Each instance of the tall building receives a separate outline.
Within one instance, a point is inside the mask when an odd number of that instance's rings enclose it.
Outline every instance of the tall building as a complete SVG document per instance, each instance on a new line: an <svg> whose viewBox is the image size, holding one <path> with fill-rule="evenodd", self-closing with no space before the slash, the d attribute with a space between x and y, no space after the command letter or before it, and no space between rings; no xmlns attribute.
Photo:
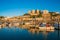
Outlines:
<svg viewBox="0 0 60 40"><path fill-rule="evenodd" d="M43 13L44 14L48 14L48 10L44 10Z"/></svg>
<svg viewBox="0 0 60 40"><path fill-rule="evenodd" d="M36 15L34 16L39 15L39 10L31 10L33 11L29 11L27 12L31 15Z"/></svg>
<svg viewBox="0 0 60 40"><path fill-rule="evenodd" d="M48 11L49 10L44 10L42 16L44 21L47 22L45 21L50 21L51 20L51 16Z"/></svg>
<svg viewBox="0 0 60 40"><path fill-rule="evenodd" d="M31 12L29 9L28 13L30 14Z"/></svg>
<svg viewBox="0 0 60 40"><path fill-rule="evenodd" d="M31 13L34 14L35 14L35 10L32 10Z"/></svg>

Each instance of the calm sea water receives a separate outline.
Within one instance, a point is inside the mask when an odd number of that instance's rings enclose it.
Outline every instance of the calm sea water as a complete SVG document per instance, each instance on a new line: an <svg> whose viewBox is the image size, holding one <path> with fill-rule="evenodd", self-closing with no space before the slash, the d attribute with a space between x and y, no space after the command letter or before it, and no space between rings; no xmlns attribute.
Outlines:
<svg viewBox="0 0 60 40"><path fill-rule="evenodd" d="M27 30L25 29L18 28L12 27L14 28L6 28L8 27L0 29L0 40L60 40L60 31L56 30L53 32L39 32L39 34L35 33L33 34Z"/></svg>

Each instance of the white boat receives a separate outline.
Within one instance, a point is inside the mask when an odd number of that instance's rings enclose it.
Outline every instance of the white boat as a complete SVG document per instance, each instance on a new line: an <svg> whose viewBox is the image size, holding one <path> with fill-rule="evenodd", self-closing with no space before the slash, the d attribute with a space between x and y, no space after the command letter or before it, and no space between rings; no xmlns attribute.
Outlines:
<svg viewBox="0 0 60 40"><path fill-rule="evenodd" d="M42 31L47 31L54 30L54 27L39 27L39 30Z"/></svg>

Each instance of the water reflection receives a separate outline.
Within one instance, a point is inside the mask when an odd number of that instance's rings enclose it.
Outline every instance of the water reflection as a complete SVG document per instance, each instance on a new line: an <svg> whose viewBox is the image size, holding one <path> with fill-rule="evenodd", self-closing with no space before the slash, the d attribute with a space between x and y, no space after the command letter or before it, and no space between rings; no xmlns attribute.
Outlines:
<svg viewBox="0 0 60 40"><path fill-rule="evenodd" d="M34 33L39 34L41 32L45 33L45 32L49 33L47 32L54 32L54 30L46 30L42 31L41 29L41 31L38 29L29 29L28 31L32 33L32 34L36 34Z"/></svg>
<svg viewBox="0 0 60 40"><path fill-rule="evenodd" d="M59 40L60 38L60 30L57 30L58 35L57 40Z"/></svg>
<svg viewBox="0 0 60 40"><path fill-rule="evenodd" d="M25 40L59 40L60 38L60 34L59 36L60 32L60 31L57 30L53 31L55 30L51 31L52 30L48 31L40 31L37 29L23 29L16 27L9 28L8 27L0 29L0 39L4 38L5 39L9 38L10 40L12 38L16 40L18 39L21 40L27 39Z"/></svg>
<svg viewBox="0 0 60 40"><path fill-rule="evenodd" d="M44 38L44 40L47 40L48 32L43 32Z"/></svg>

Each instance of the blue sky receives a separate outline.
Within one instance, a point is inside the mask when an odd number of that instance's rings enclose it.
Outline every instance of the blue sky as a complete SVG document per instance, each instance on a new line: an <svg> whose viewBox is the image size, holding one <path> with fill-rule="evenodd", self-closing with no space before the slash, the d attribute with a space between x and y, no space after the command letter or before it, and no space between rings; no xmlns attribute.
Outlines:
<svg viewBox="0 0 60 40"><path fill-rule="evenodd" d="M56 12L60 12L60 0L0 0L0 16L14 16L23 15L23 14L28 12L28 10L38 9L41 10L47 10Z"/></svg>

